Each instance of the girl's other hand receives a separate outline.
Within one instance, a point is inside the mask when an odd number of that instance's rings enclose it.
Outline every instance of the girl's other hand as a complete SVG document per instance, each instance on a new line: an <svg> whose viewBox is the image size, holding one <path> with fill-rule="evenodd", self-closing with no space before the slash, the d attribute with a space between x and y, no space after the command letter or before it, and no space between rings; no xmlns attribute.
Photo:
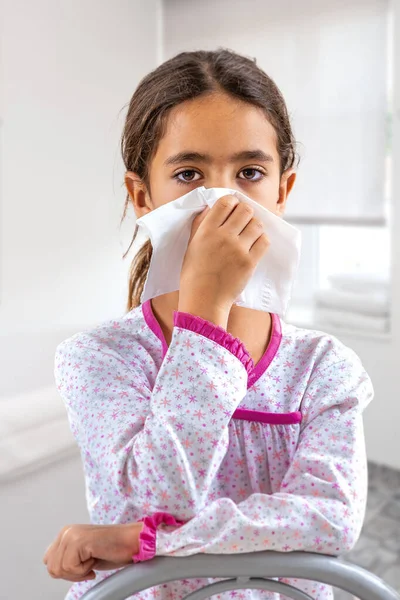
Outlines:
<svg viewBox="0 0 400 600"><path fill-rule="evenodd" d="M227 195L220 198L211 209L207 208L194 218L188 246L184 259L181 272L178 310L200 316L226 328L230 310L237 296L242 292L260 260L269 247L269 241L264 231L262 222L253 217L254 211L250 206L240 201L233 195Z"/></svg>
<svg viewBox="0 0 400 600"><path fill-rule="evenodd" d="M43 562L47 565L47 569L51 577L64 579L75 582L96 578L95 570L111 570L120 568L133 563L132 555L139 551L139 534L143 527L143 522L134 523L109 525L70 525L63 528L55 540L48 548L43 558Z"/></svg>

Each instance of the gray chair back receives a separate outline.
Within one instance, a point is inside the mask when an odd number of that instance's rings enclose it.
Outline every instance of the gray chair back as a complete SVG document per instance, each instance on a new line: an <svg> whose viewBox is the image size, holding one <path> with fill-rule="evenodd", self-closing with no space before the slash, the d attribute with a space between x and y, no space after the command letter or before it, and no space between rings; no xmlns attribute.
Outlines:
<svg viewBox="0 0 400 600"><path fill-rule="evenodd" d="M226 578L228 579L210 584L185 596L184 600L205 600L216 594L231 590L248 589L259 589L279 593L296 600L313 600L310 596L297 588L272 579L274 578L295 578L316 581L344 590L360 600L400 600L400 595L379 578L366 570L335 557L305 552L284 553L269 551L229 555L198 554L188 557L156 557L152 560L130 565L120 570L94 586L82 596L81 600L124 600L134 594L160 584L182 579L199 578Z"/></svg>

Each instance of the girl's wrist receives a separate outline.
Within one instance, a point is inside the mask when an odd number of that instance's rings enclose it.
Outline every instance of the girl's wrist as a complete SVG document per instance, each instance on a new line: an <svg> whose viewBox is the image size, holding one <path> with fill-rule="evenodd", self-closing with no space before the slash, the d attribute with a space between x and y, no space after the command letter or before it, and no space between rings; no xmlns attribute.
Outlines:
<svg viewBox="0 0 400 600"><path fill-rule="evenodd" d="M135 522L126 524L126 533L125 542L128 548L131 555L139 553L140 547L140 540L139 536L144 526L144 522Z"/></svg>
<svg viewBox="0 0 400 600"><path fill-rule="evenodd" d="M181 312L190 314L199 317L216 325L221 327L226 330L229 316L229 310L219 309L209 305L204 305L204 303L186 302L183 301L178 303L178 311Z"/></svg>
<svg viewBox="0 0 400 600"><path fill-rule="evenodd" d="M178 311L194 315L199 317L225 329L226 329L232 304L226 301L221 301L221 296L209 289L206 293L202 287L195 287L193 284L189 287L182 286L179 292L178 303Z"/></svg>

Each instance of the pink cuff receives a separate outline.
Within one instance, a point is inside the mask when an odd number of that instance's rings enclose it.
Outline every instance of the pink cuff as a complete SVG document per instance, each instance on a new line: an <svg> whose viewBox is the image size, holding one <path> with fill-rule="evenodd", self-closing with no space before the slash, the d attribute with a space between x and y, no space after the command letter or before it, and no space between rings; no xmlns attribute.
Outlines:
<svg viewBox="0 0 400 600"><path fill-rule="evenodd" d="M200 334L209 339L216 342L228 350L238 358L246 368L247 374L254 369L254 365L253 361L241 340L234 337L223 328L198 316L179 311L174 311L174 326L190 330Z"/></svg>
<svg viewBox="0 0 400 600"><path fill-rule="evenodd" d="M179 526L184 524L184 522L176 520L171 514L163 512L156 512L151 516L147 516L138 520L144 522L144 525L139 535L139 552L133 555L132 558L134 563L151 559L156 555L156 534L157 526L163 523L170 525L174 525Z"/></svg>

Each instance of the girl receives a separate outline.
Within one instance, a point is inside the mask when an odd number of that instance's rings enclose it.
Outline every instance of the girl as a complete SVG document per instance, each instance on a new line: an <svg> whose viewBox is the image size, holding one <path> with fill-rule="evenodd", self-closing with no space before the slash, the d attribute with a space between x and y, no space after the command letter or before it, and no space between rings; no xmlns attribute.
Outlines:
<svg viewBox="0 0 400 600"><path fill-rule="evenodd" d="M248 206L227 195L195 218L181 273L180 290L139 304L152 250L147 241L132 262L127 314L62 342L56 350L55 379L67 409L71 428L82 454L91 524L65 526L43 557L51 576L75 581L65 599L78 599L92 586L128 563L152 559L155 555L186 556L198 553L243 553L269 549L283 552L301 550L337 555L349 551L357 541L363 521L366 497L366 461L361 414L373 395L371 383L356 354L332 336L288 325L276 315L233 305L268 247L268 236ZM280 216L296 178L294 140L284 100L275 83L251 60L224 49L180 53L143 78L130 101L122 141L128 204L132 202L137 218L199 186L235 188ZM170 583L129 598L178 600L208 582L196 579ZM319 599L331 598L332 591L320 583L288 581ZM248 590L236 594L240 599L270 598L274 594Z"/></svg>

